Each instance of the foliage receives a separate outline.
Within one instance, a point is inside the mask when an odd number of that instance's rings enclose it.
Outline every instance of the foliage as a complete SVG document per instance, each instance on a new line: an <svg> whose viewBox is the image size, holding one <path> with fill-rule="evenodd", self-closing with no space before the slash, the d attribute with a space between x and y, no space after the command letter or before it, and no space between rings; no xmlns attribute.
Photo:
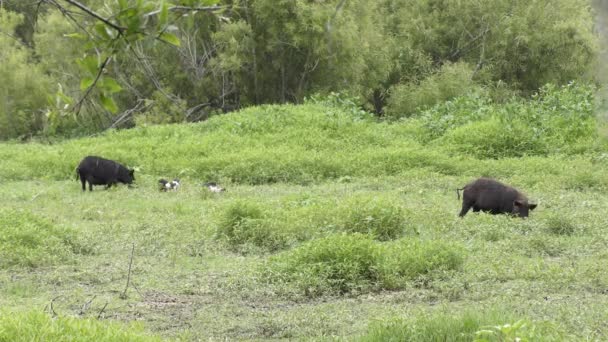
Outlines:
<svg viewBox="0 0 608 342"><path fill-rule="evenodd" d="M458 63L445 63L436 73L429 76L418 83L413 82L397 85L391 89L391 95L386 108L386 115L392 118L408 117L417 112L452 99L459 96L465 95L476 90L477 86L472 79L473 70L468 64L462 62Z"/></svg>
<svg viewBox="0 0 608 342"><path fill-rule="evenodd" d="M106 323L92 319L82 319L70 317L62 317L54 318L47 314L39 311L11 312L7 310L3 310L0 314L0 341L39 341L44 340L97 341L115 341L119 340L138 341L162 341L159 337L154 336L144 332L141 326L137 325L133 325L128 328L116 323Z"/></svg>
<svg viewBox="0 0 608 342"><path fill-rule="evenodd" d="M481 158L517 157L525 155L541 155L563 153L575 153L592 145L598 135L595 116L595 105L593 101L593 88L573 84L569 84L559 88L549 85L543 87L538 95L528 102L515 99L504 105L490 105L484 110L475 112L468 119L470 123L458 127L447 133L444 138L444 143L449 149L469 153ZM472 122L474 117L481 118L487 115L479 115L484 112L491 114L487 119ZM452 122L465 122L457 119Z"/></svg>
<svg viewBox="0 0 608 342"><path fill-rule="evenodd" d="M269 103L301 102L315 94L325 96L340 93L348 94L356 105L353 110L362 109L392 118L417 116L420 111L484 88L490 97L501 102L515 96L529 97L546 84L564 85L571 81L584 82L593 81L597 65L598 39L593 30L593 18L588 1L559 0L547 8L548 0L534 2L502 0L490 3L468 0L459 2L420 0L347 1L225 0L154 1L150 0L82 1L63 0L29 7L18 1L3 1L3 13L18 13L24 19L5 19L0 49L11 58L4 64L3 79L11 80L10 99L2 127L12 127L0 139L38 135L78 136L113 128L129 128L139 125L205 120L214 115L253 105ZM8 91L2 95L6 103Z"/></svg>
<svg viewBox="0 0 608 342"><path fill-rule="evenodd" d="M45 119L43 110L47 103L47 95L50 90L51 81L38 64L32 60L31 51L20 42L12 33L23 20L22 16L10 12L0 7L0 66L0 77L3 81L0 87L0 139L8 139L32 135L42 131Z"/></svg>

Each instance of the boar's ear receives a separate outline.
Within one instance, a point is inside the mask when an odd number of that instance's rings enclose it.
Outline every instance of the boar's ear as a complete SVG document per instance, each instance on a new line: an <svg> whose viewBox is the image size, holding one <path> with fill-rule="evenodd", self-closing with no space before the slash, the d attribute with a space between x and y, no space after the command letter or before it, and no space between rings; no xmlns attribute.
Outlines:
<svg viewBox="0 0 608 342"><path fill-rule="evenodd" d="M523 203L519 200L516 200L513 202L515 206L520 207L521 207Z"/></svg>
<svg viewBox="0 0 608 342"><path fill-rule="evenodd" d="M529 204L529 210L534 210L537 206L537 204L533 203L535 204Z"/></svg>

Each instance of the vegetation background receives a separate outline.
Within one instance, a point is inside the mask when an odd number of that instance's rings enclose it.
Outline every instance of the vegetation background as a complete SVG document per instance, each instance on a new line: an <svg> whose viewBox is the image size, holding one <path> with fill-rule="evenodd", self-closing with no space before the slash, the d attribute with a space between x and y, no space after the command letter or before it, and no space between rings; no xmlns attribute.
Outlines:
<svg viewBox="0 0 608 342"><path fill-rule="evenodd" d="M555 0L551 1L341 0L130 1L0 0L0 218L0 340L101 340L318 339L422 341L605 340L608 315L606 257L608 197L608 131L605 98L608 1ZM527 221L472 213L460 220L455 189L482 175L519 187L540 205ZM75 165L86 155L102 155L136 168L136 189L118 188L82 193L75 179ZM181 191L158 194L158 177L181 178ZM229 190L221 195L207 191L201 183L215 180Z"/></svg>

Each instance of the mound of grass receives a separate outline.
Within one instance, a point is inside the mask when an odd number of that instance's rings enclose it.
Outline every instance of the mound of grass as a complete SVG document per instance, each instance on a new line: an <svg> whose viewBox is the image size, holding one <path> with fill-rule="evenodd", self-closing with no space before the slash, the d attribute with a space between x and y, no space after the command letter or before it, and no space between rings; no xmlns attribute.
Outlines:
<svg viewBox="0 0 608 342"><path fill-rule="evenodd" d="M336 293L365 292L376 286L380 277L376 270L379 247L369 236L358 234L347 235L342 233L311 241L293 250L282 253L270 258L267 268L263 271L270 280L284 282L293 283L307 295L312 296L320 295L324 293Z"/></svg>
<svg viewBox="0 0 608 342"><path fill-rule="evenodd" d="M27 211L0 211L0 267L17 266L37 267L55 264L71 260L75 253L86 253L91 252L77 235L75 230L56 225Z"/></svg>
<svg viewBox="0 0 608 342"><path fill-rule="evenodd" d="M263 251L273 251L284 248L288 242L288 232L280 229L277 225L273 224L267 219L268 215L267 210L259 204L250 200L240 200L232 203L227 207L219 221L217 229L217 236L225 240L235 250L246 252L252 249L260 249Z"/></svg>
<svg viewBox="0 0 608 342"><path fill-rule="evenodd" d="M482 312L469 310L458 314L437 313L423 314L408 319L396 318L371 324L366 335L361 338L361 342L385 341L436 342L505 341L561 341L564 337L551 323L537 323L515 318L515 315L499 311Z"/></svg>
<svg viewBox="0 0 608 342"><path fill-rule="evenodd" d="M404 288L407 281L433 273L437 273L456 270L460 269L464 261L464 250L457 245L441 241L423 241L402 239L383 246L383 250L378 259L378 270L380 271L383 287L387 289L397 289Z"/></svg>
<svg viewBox="0 0 608 342"><path fill-rule="evenodd" d="M392 240L403 236L406 228L406 220L403 208L397 204L399 200L395 198L390 198L386 197L362 198L357 198L349 200L338 210L337 221L340 230L351 233L357 233L368 234L376 239L381 241Z"/></svg>
<svg viewBox="0 0 608 342"><path fill-rule="evenodd" d="M12 312L4 311L0 313L0 341L81 341L162 341L159 337L154 336L144 332L141 326L132 325L128 327L114 323L102 322L92 319L82 319L67 317L61 317L53 318L46 314L38 311L22 312Z"/></svg>
<svg viewBox="0 0 608 342"><path fill-rule="evenodd" d="M552 234L559 235L572 235L577 229L576 227L569 218L562 216L553 215L547 219L546 224L546 230Z"/></svg>
<svg viewBox="0 0 608 342"><path fill-rule="evenodd" d="M464 258L459 248L445 243L435 242L419 242L399 241L385 245L372 239L368 234L337 234L308 242L297 248L271 257L263 272L270 281L290 283L310 297L328 293L338 294L367 292L382 289L399 289L405 287L405 282L421 275L426 275L439 271L457 270L462 264Z"/></svg>

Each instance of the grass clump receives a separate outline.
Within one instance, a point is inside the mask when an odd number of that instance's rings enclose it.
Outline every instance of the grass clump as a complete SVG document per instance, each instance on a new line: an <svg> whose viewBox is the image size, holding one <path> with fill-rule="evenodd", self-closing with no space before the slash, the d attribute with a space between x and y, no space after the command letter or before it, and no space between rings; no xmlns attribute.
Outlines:
<svg viewBox="0 0 608 342"><path fill-rule="evenodd" d="M75 253L87 254L91 250L82 243L73 229L57 226L46 220L26 211L0 211L0 267L18 266L35 267L51 265L70 260Z"/></svg>
<svg viewBox="0 0 608 342"><path fill-rule="evenodd" d="M418 242L399 241L386 245L373 240L372 236L357 233L353 234L337 234L308 242L293 250L271 257L263 273L272 281L290 283L310 297L328 293L338 294L367 292L382 289L400 289L405 287L405 282L437 271L456 270L461 266L464 258L459 248L441 242Z"/></svg>
<svg viewBox="0 0 608 342"><path fill-rule="evenodd" d="M577 229L570 219L566 218L568 217L554 215L548 218L546 222L546 228L549 233L556 235L570 235L574 234Z"/></svg>
<svg viewBox="0 0 608 342"><path fill-rule="evenodd" d="M83 341L161 341L161 338L145 333L141 326L132 325L128 327L113 323L103 322L92 319L81 319L69 317L62 317L52 318L46 313L34 311L17 313L4 311L0 313L0 341Z"/></svg>
<svg viewBox="0 0 608 342"><path fill-rule="evenodd" d="M307 295L312 296L320 295L324 293L346 293L360 291L365 292L376 285L379 278L376 268L379 249L377 244L369 236L361 234L338 234L310 241L291 251L285 252L270 258L268 266L264 271L272 280L293 283Z"/></svg>
<svg viewBox="0 0 608 342"><path fill-rule="evenodd" d="M383 241L392 240L400 237L404 234L406 227L406 220L403 208L396 204L398 200L393 198L379 197L375 197L371 199L367 198L358 198L348 201L339 211L338 217L340 229L346 232L368 234L378 240Z"/></svg>
<svg viewBox="0 0 608 342"><path fill-rule="evenodd" d="M288 233L267 219L268 215L266 208L251 200L240 200L234 202L227 207L219 221L217 229L217 236L226 241L235 250L246 252L257 250L266 251L275 251L284 248L288 242Z"/></svg>
<svg viewBox="0 0 608 342"><path fill-rule="evenodd" d="M395 318L380 322L376 322L371 324L366 335L361 338L361 342L387 341L432 342L465 342L476 341L480 342L501 341L561 341L564 336L550 323L537 323L515 318L512 314L498 311L482 312L469 310L459 314L437 313L423 314L407 319Z"/></svg>
<svg viewBox="0 0 608 342"><path fill-rule="evenodd" d="M407 281L415 279L420 276L425 276L434 273L456 270L460 269L464 261L464 252L462 248L454 244L441 241L427 241L411 240L402 239L383 246L383 250L378 261L378 267L382 276L382 283L384 288L389 289L399 289L404 288Z"/></svg>

